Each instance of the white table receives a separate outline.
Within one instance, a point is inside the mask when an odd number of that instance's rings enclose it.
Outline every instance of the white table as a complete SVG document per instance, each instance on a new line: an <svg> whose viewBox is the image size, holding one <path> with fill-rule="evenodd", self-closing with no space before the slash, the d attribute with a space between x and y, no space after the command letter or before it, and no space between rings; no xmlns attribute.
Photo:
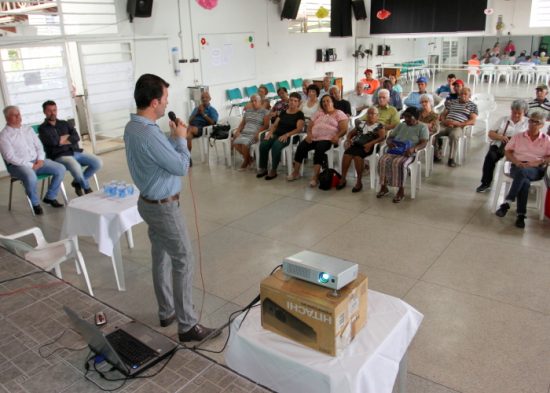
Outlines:
<svg viewBox="0 0 550 393"><path fill-rule="evenodd" d="M367 324L339 357L329 356L299 344L262 328L260 320L260 307L256 307L251 310L239 330L242 315L231 324L231 335L225 357L228 366L239 373L280 393L289 392L311 393L332 392L391 393L399 371L398 383L402 393L406 389L406 355L408 346L414 337L423 318L422 314L398 298L368 290L368 303Z"/></svg>
<svg viewBox="0 0 550 393"><path fill-rule="evenodd" d="M61 233L62 238L69 236L92 236L98 245L99 252L112 258L115 277L119 291L125 291L125 282L119 238L126 232L129 247L133 249L133 241L131 227L143 221L137 210L137 200L139 196L137 192L133 195L122 199L105 196L102 192L93 193L71 200L66 209L66 213Z"/></svg>

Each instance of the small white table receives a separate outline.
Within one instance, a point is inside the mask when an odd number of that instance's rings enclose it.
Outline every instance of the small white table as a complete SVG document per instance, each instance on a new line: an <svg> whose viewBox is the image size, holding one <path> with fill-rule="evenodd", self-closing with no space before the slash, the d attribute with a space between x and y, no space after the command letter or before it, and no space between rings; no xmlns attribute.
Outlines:
<svg viewBox="0 0 550 393"><path fill-rule="evenodd" d="M129 248L134 248L131 227L143 221L137 210L137 200L139 196L137 192L133 195L121 199L107 196L102 193L93 193L71 200L67 207L61 234L62 239L68 236L92 236L98 245L99 252L112 258L115 277L119 291L125 291L125 282L119 238L126 232Z"/></svg>
<svg viewBox="0 0 550 393"><path fill-rule="evenodd" d="M313 393L332 392L391 393L397 376L401 393L406 391L406 355L408 346L414 337L423 318L422 314L400 299L374 291L368 290L368 303L367 324L339 357L333 357L316 351L262 328L260 307L256 307L251 310L240 328L242 315L231 324L231 335L225 355L226 362L229 367L241 374L280 393L288 392Z"/></svg>

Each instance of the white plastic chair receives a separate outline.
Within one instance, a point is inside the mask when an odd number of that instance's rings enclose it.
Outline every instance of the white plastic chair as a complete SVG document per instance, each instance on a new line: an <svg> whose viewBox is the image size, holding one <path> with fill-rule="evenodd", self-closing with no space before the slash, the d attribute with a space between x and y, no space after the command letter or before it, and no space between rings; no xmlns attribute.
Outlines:
<svg viewBox="0 0 550 393"><path fill-rule="evenodd" d="M242 117L236 116L232 116L226 121L222 121L217 124L229 123L230 128L228 138L224 139L209 139L209 136L212 134L213 126L204 127L205 131L207 128L206 136L207 144L206 153L208 164L210 161L210 148L213 147L216 152L216 156L218 157L218 145L221 145L224 156L225 163L227 167L231 167L232 160L230 155L232 154L231 150L232 135L234 131L239 125L242 120Z"/></svg>
<svg viewBox="0 0 550 393"><path fill-rule="evenodd" d="M545 83L547 86L550 80L550 66L548 65L538 65L540 66L536 66L535 73L536 80L536 84L541 83Z"/></svg>
<svg viewBox="0 0 550 393"><path fill-rule="evenodd" d="M492 64L483 64L485 65L481 65L481 81L484 81L486 76L489 84L490 84L495 81L496 81L496 66Z"/></svg>
<svg viewBox="0 0 550 393"><path fill-rule="evenodd" d="M489 120L492 113L497 109L497 105L492 95L484 93L477 93L472 96L472 101L477 105L478 109L478 114L477 121L483 121L485 124L485 137L486 141L488 140L489 124Z"/></svg>
<svg viewBox="0 0 550 393"><path fill-rule="evenodd" d="M456 149L456 155L456 161L458 165L462 165L465 161L466 154L466 150L469 137L471 137L471 132L472 126L466 126L463 131L463 135L458 139L458 145ZM449 137L445 136L440 136L443 142L442 151L442 156L446 156L449 145ZM468 135L468 130L469 132L470 135ZM454 159L455 157L451 157Z"/></svg>
<svg viewBox="0 0 550 393"><path fill-rule="evenodd" d="M470 76L471 78L472 76L474 85L478 83L479 82L479 78L480 68L476 66L471 66L467 67L467 69L468 74L467 77L467 82L469 85L470 81Z"/></svg>
<svg viewBox="0 0 550 393"><path fill-rule="evenodd" d="M422 166L417 154L416 158L407 168L406 176L410 175L410 179L411 181L410 185L411 191L411 199L415 199L417 190L421 190L421 172ZM380 157L385 153L387 149L387 144L381 150ZM380 185L379 184L379 178L377 175L376 180L376 189L379 189ZM403 184L406 184L407 178L405 177Z"/></svg>
<svg viewBox="0 0 550 393"><path fill-rule="evenodd" d="M10 235L0 235L0 245L39 267L47 271L54 270L56 276L61 279L62 277L60 268L60 264L71 259L75 260L77 272L78 274L82 273L84 277L89 294L94 296L84 260L78 246L78 242L76 237L66 239L51 243L46 241L42 232L39 227L35 227ZM33 235L38 246L33 247L28 244L17 239L24 237L29 235Z"/></svg>
<svg viewBox="0 0 550 393"><path fill-rule="evenodd" d="M533 67L526 65L521 65L518 67L517 80L517 84L519 84L522 79L529 84L531 84L534 80L535 75L535 71Z"/></svg>
<svg viewBox="0 0 550 393"><path fill-rule="evenodd" d="M502 77L504 76L506 83L509 84L513 77L513 67L510 65L498 65L497 68L496 79L496 83L499 83Z"/></svg>
<svg viewBox="0 0 550 393"><path fill-rule="evenodd" d="M506 195L514 179L510 175L511 163L503 159L498 162L495 171L494 185L495 184L493 199L490 207L492 212L496 211L501 193L502 185L505 184L503 196ZM547 189L544 179L536 181L531 181L531 188L536 189L536 207L538 210L539 216L539 220L544 220L545 204Z"/></svg>

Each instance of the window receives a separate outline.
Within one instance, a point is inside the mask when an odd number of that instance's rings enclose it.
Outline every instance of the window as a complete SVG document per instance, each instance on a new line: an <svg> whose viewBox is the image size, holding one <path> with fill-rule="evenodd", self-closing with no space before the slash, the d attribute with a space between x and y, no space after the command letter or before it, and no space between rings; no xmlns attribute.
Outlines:
<svg viewBox="0 0 550 393"><path fill-rule="evenodd" d="M326 32L330 33L330 18L331 4L330 0L302 0L297 15L297 19L289 22L289 32L294 33ZM322 6L329 14L325 17L320 19L316 14L317 14Z"/></svg>
<svg viewBox="0 0 550 393"><path fill-rule="evenodd" d="M8 36L28 36L102 34L117 34L118 30L116 14L115 0L30 0L26 1L0 1L0 32L4 32Z"/></svg>
<svg viewBox="0 0 550 393"><path fill-rule="evenodd" d="M550 0L532 0L531 7L531 11L529 27L550 27Z"/></svg>

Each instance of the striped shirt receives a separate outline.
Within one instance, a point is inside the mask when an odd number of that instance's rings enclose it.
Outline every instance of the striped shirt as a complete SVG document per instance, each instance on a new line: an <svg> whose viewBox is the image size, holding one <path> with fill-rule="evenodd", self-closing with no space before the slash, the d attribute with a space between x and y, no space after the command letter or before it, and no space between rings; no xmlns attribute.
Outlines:
<svg viewBox="0 0 550 393"><path fill-rule="evenodd" d="M189 167L190 153L187 147L187 142L185 138L167 138L156 123L142 116L131 114L131 119L125 127L124 136L128 166L132 178L143 197L153 200L158 200L166 198L181 191L181 181L180 176L186 175Z"/></svg>
<svg viewBox="0 0 550 393"><path fill-rule="evenodd" d="M547 119L550 119L550 101L546 97L542 102L535 100L530 101L528 104L529 109L528 110L528 114L531 114L533 111L542 109L542 110L546 111L545 114Z"/></svg>
<svg viewBox="0 0 550 393"><path fill-rule="evenodd" d="M461 102L459 98L456 100L446 100L445 105L447 112L446 119L460 122L464 122L470 119L472 114L478 115L478 109L476 104L470 100L466 102Z"/></svg>

